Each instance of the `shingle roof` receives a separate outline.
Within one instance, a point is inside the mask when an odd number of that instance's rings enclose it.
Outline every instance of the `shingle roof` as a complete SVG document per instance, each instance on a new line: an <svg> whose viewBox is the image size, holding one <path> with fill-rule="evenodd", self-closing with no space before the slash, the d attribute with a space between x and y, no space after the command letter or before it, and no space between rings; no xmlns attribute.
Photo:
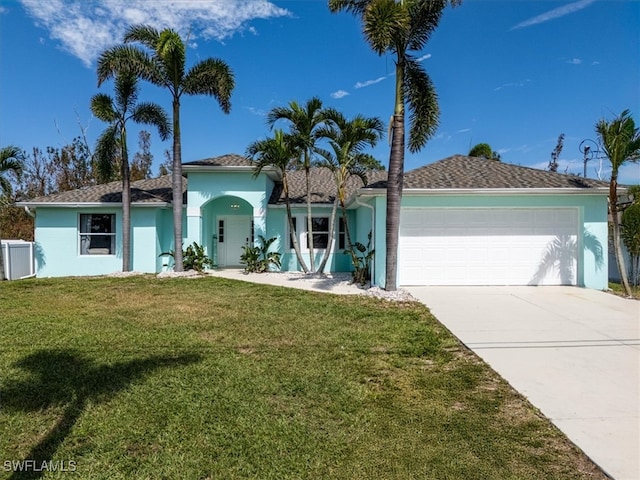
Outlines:
<svg viewBox="0 0 640 480"><path fill-rule="evenodd" d="M404 189L537 189L560 188L587 189L608 188L607 182L520 166L487 159L459 155L455 155L428 165L406 172L404 176ZM373 188L387 188L384 181L371 186Z"/></svg>
<svg viewBox="0 0 640 480"><path fill-rule="evenodd" d="M311 203L332 203L336 195L336 189L335 180L331 171L326 168L315 167L311 169L310 173L311 189ZM306 203L306 178L304 169L286 173L289 186L289 195L291 203ZM277 183L269 200L269 204L284 204L285 200L282 185L281 183ZM346 192L347 199L359 189L363 187L362 180L357 177L352 177L347 181ZM387 175L387 171L374 171L367 174L368 184L376 183L382 180L386 181Z"/></svg>
<svg viewBox="0 0 640 480"><path fill-rule="evenodd" d="M122 203L122 182L118 181L107 183L35 198L20 204L46 203ZM171 175L166 175L157 178L140 180L131 183L131 199L132 203L143 203L147 204L160 203L172 203L171 179ZM183 179L183 191L186 191L186 179ZM182 201L186 203L186 197Z"/></svg>
<svg viewBox="0 0 640 480"><path fill-rule="evenodd" d="M253 166L252 162L247 158L237 154L227 154L221 156L183 163L183 166L217 166L232 167L236 166L249 167Z"/></svg>

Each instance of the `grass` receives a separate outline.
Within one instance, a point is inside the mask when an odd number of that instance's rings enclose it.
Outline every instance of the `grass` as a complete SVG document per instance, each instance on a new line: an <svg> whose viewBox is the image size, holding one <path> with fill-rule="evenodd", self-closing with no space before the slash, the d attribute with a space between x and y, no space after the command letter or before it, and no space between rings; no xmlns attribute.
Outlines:
<svg viewBox="0 0 640 480"><path fill-rule="evenodd" d="M613 282L609 282L608 285L613 294L620 296L627 297L625 290L621 283ZM640 286L635 286L631 285L632 298L640 299Z"/></svg>
<svg viewBox="0 0 640 480"><path fill-rule="evenodd" d="M606 478L584 455L503 380L447 332L421 304L397 304L366 297L344 297L216 279L158 279L154 277L61 279L3 282L0 286L0 432L0 478L62 478L70 474L58 471L8 473L4 461L75 462L76 478L106 479L169 478L210 479L254 478L259 479L542 479Z"/></svg>

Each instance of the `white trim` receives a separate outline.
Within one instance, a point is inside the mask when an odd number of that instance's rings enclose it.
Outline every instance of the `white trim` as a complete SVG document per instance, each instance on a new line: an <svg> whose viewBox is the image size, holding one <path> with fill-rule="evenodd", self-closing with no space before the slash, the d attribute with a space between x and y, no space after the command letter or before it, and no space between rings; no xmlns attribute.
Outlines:
<svg viewBox="0 0 640 480"><path fill-rule="evenodd" d="M63 202L17 202L16 206L31 208L45 207L58 208L112 208L117 207L122 208L123 204L120 202ZM149 207L162 208L169 207L173 204L165 202L160 203L138 202L134 202L130 204L133 207Z"/></svg>
<svg viewBox="0 0 640 480"><path fill-rule="evenodd" d="M578 189L572 188L537 188L525 189L521 188L513 189L506 188L496 189L413 189L407 188L403 189L403 195L407 194L417 196L457 196L461 195L504 196L550 195L567 194L576 195L599 196L608 195L608 188L604 187L595 187L593 188ZM359 196L365 197L380 196L386 196L386 189L365 189L360 190Z"/></svg>

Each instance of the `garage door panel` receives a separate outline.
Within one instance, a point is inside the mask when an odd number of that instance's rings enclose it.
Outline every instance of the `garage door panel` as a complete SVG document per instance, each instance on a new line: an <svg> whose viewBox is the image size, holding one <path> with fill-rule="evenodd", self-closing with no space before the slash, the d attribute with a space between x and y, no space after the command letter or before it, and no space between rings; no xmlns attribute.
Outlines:
<svg viewBox="0 0 640 480"><path fill-rule="evenodd" d="M481 285L576 284L577 274L578 209L494 209L410 209L401 213L399 264L399 284L404 285Z"/></svg>

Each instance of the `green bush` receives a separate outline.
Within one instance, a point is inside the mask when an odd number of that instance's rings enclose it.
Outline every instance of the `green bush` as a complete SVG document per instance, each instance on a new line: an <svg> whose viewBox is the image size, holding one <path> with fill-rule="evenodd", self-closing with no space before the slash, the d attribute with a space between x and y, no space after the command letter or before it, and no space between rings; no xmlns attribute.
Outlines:
<svg viewBox="0 0 640 480"><path fill-rule="evenodd" d="M212 260L204 253L204 247L195 242L191 245L187 246L186 250L183 250L183 266L185 271L190 270L194 270L201 273L207 268L212 268L214 265ZM174 251L160 253L160 256L168 255L174 257Z"/></svg>
<svg viewBox="0 0 640 480"><path fill-rule="evenodd" d="M279 269L281 266L281 254L278 252L269 252L270 245L276 240L276 236L267 240L262 235L258 235L261 245L262 246L243 246L243 253L240 259L240 263L245 265L245 271L249 273L262 273L270 270L272 265Z"/></svg>

